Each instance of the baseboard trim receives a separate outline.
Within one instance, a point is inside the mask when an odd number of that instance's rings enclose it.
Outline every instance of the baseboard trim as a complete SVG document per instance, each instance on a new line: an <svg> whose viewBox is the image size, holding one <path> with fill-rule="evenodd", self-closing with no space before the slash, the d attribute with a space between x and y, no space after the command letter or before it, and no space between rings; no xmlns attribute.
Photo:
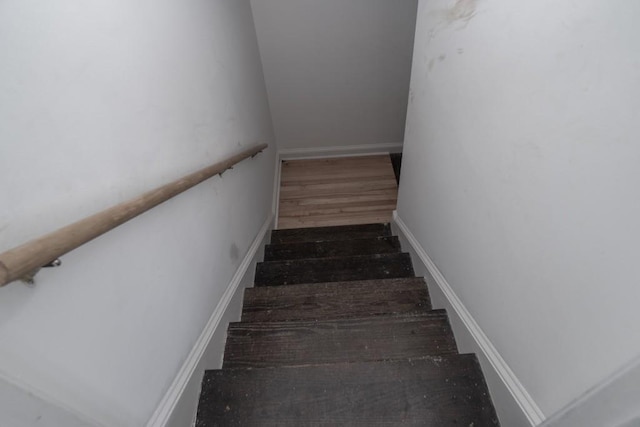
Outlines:
<svg viewBox="0 0 640 427"><path fill-rule="evenodd" d="M472 345L482 364L483 360L489 361L482 366L486 378L490 373L501 380L491 382L487 379L490 387L496 388L496 384L505 390L491 390L495 405L501 418L517 419L526 419L530 426L539 426L545 419L544 414L483 331L428 255L396 211L394 211L392 220L400 238L407 241L411 248L411 253L414 263L418 262L422 263L445 298L452 311L449 316L456 316L469 334L473 339ZM502 402L499 406L495 400L495 395L512 397L512 402ZM509 407L510 415L503 417L500 413L500 407L504 408ZM522 413L514 415L517 410ZM515 423L504 425L516 425Z"/></svg>
<svg viewBox="0 0 640 427"><path fill-rule="evenodd" d="M226 310L248 271L269 230L272 228L273 214L271 214L262 226L228 285L227 288L191 351L171 385L146 425L148 427L164 427L169 423L171 416L197 367L215 332L219 326Z"/></svg>
<svg viewBox="0 0 640 427"><path fill-rule="evenodd" d="M316 158L339 157L346 157L366 155L384 154L402 152L403 142L396 142L394 143L368 144L345 146L322 147L310 148L300 148L280 149L278 153L281 160L307 159Z"/></svg>

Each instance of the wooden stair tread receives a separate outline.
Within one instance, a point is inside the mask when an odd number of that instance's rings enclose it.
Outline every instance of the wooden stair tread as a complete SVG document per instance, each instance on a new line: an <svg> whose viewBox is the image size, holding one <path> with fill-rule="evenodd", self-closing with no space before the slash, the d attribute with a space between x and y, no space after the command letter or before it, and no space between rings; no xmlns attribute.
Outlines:
<svg viewBox="0 0 640 427"><path fill-rule="evenodd" d="M242 322L254 322L333 319L353 317L364 317L388 314L413 313L420 313L431 309L428 291L424 280L420 278L397 278L391 279L305 284L282 286L249 288L245 290Z"/></svg>
<svg viewBox="0 0 640 427"><path fill-rule="evenodd" d="M455 355L407 361L341 364L300 367L254 369L225 369L205 372L196 425L202 427L225 425L252 426L374 426L378 425L447 426L499 426L479 365L474 355Z"/></svg>
<svg viewBox="0 0 640 427"><path fill-rule="evenodd" d="M199 403L196 427L225 425L256 426L380 426L384 425L439 426L500 426L475 354L459 355L446 310L432 310L426 284L423 279L415 277L409 254L401 253L398 239L392 236L389 223L274 230L265 252L265 261L256 265L255 288L246 289L241 322L229 324L223 369L206 371ZM320 185L318 176L309 175L305 180ZM296 226L295 221L285 226Z"/></svg>
<svg viewBox="0 0 640 427"><path fill-rule="evenodd" d="M231 323L229 327L223 367L227 368L242 367L257 367L305 365L312 364L407 359L429 355L452 354L458 352L445 310L435 310L415 315L382 316L363 318L313 321L267 322L254 323L244 322Z"/></svg>
<svg viewBox="0 0 640 427"><path fill-rule="evenodd" d="M392 236L381 236L372 238L358 239L354 239L346 241L299 242L295 243L277 244L266 245L264 259L266 261L298 259L311 258L334 257L361 255L381 254L388 253L401 253L399 238Z"/></svg>
<svg viewBox="0 0 640 427"><path fill-rule="evenodd" d="M271 286L306 283L314 283L359 280L410 277L414 276L410 256L406 253L393 253L331 258L319 258L296 260L270 261L258 263L256 269L255 286Z"/></svg>
<svg viewBox="0 0 640 427"><path fill-rule="evenodd" d="M345 240L383 236L391 236L391 232L389 224L381 224L367 224L340 226L300 228L283 230L273 230L271 237L271 244L290 243L297 242Z"/></svg>

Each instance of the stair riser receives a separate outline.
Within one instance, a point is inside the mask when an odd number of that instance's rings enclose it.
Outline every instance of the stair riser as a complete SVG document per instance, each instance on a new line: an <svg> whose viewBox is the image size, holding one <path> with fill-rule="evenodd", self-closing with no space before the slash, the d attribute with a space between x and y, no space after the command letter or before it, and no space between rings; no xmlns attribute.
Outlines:
<svg viewBox="0 0 640 427"><path fill-rule="evenodd" d="M321 258L366 255L397 253L401 252L399 241L397 237L379 237L370 239L360 239L348 241L314 242L268 245L265 247L264 261L289 260L311 258Z"/></svg>
<svg viewBox="0 0 640 427"><path fill-rule="evenodd" d="M342 226L330 227L308 228L282 230L276 230L272 231L270 244L275 244L304 242L333 241L343 241L355 239L360 239L373 238L383 236L391 236L391 232L389 224L369 224L365 225Z"/></svg>

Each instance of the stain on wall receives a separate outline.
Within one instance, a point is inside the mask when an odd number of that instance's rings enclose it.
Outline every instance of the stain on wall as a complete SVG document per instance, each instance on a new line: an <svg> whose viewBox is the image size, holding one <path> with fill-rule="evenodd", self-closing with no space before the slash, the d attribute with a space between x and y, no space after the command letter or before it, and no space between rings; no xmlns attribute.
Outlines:
<svg viewBox="0 0 640 427"><path fill-rule="evenodd" d="M479 0L457 0L451 7L443 9L434 9L427 13L428 15L432 15L435 19L436 24L428 31L428 40L429 42L436 37L439 32L453 25L460 24L453 29L457 31L464 29L468 24L477 14L477 4Z"/></svg>
<svg viewBox="0 0 640 427"><path fill-rule="evenodd" d="M233 243L230 248L230 249L229 253L231 260L235 261L239 259L240 254L238 246L234 243Z"/></svg>
<svg viewBox="0 0 640 427"><path fill-rule="evenodd" d="M445 18L448 24L453 24L457 22L461 22L466 25L476 14L476 6L477 0L458 0L453 7L448 10L445 15Z"/></svg>

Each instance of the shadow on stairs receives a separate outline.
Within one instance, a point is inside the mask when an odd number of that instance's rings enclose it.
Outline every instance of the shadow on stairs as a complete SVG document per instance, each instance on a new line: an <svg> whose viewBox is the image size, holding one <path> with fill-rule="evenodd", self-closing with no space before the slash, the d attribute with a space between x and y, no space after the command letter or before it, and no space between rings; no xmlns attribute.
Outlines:
<svg viewBox="0 0 640 427"><path fill-rule="evenodd" d="M265 262L258 264L254 288L245 291L242 320L229 326L223 368L205 372L195 426L352 426L399 425L483 427L499 425L478 361L474 354L459 354L445 310L432 310L426 285L422 278L415 278L409 255L402 252L397 237L392 237L388 223L363 225L283 230L273 230L271 244L265 248Z"/></svg>

